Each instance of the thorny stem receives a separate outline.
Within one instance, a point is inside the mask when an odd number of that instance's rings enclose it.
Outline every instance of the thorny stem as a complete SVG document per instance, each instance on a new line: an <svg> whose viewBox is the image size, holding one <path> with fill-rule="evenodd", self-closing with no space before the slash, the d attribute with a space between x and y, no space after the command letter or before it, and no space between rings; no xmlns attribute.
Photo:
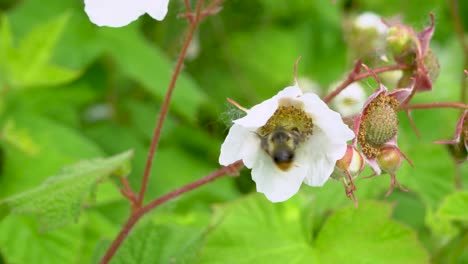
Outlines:
<svg viewBox="0 0 468 264"><path fill-rule="evenodd" d="M459 7L458 0L448 0L448 4L455 30L458 39L463 50L464 58L464 68L467 69L468 67L468 43L465 38L465 32L461 18L459 12ZM462 74L461 81L461 101L466 103L468 98L467 97L467 92L468 88L465 74Z"/></svg>
<svg viewBox="0 0 468 264"><path fill-rule="evenodd" d="M144 198L148 183L149 176L152 168L153 159L158 145L163 125L169 109L169 106L176 83L182 68L185 57L190 43L193 37L194 33L198 26L201 20L200 13L201 15L204 0L199 0L197 4L195 17L193 21L189 20L190 24L190 27L188 31L176 64L175 69L173 74L165 97L163 103L161 107L160 113L154 133L152 139L147 159L140 191L137 203L137 206L140 207L143 203Z"/></svg>
<svg viewBox="0 0 468 264"><path fill-rule="evenodd" d="M395 65L385 66L378 68L372 70L372 72L359 73L360 70L356 71L358 62L360 66L360 64L359 60L356 64L355 68L348 76L345 81L344 81L333 91L329 94L323 98L323 101L328 104L330 101L346 88L352 83L371 76L375 73L375 74L389 71L399 70L402 70L408 68L408 66L399 64Z"/></svg>
<svg viewBox="0 0 468 264"><path fill-rule="evenodd" d="M464 109L468 109L468 104L461 103L455 102L436 102L432 103L419 104L407 105L401 105L398 110L402 110L421 109L442 108L453 108Z"/></svg>
<svg viewBox="0 0 468 264"><path fill-rule="evenodd" d="M158 198L150 202L146 205L142 207L138 208L130 215L125 224L114 241L113 242L100 262L102 264L107 264L111 259L114 255L119 247L128 235L130 231L140 218L153 209L166 202L208 183L217 179L225 175L232 175L236 173L243 165L242 161L238 161L230 165L222 168L204 177L186 185L181 187Z"/></svg>
<svg viewBox="0 0 468 264"><path fill-rule="evenodd" d="M180 53L165 97L161 109L150 147L144 173L140 192L138 196L132 191L127 181L123 180L123 186L122 193L132 204L132 210L130 215L125 224L102 258L100 263L105 264L109 262L116 252L119 247L128 235L131 230L141 217L156 207L187 192L199 187L220 177L227 174L230 175L236 174L243 164L241 160L230 165L220 169L205 177L184 186L154 200L143 207L144 196L146 191L153 160L159 141L163 124L168 111L173 91L182 68L183 64L189 45L198 26L203 18L209 14L213 14L221 9L217 6L223 0L214 0L206 9L202 10L203 6L204 0L199 0L196 7L195 16L191 16L187 18L190 25ZM192 11L189 1L185 1L188 13Z"/></svg>

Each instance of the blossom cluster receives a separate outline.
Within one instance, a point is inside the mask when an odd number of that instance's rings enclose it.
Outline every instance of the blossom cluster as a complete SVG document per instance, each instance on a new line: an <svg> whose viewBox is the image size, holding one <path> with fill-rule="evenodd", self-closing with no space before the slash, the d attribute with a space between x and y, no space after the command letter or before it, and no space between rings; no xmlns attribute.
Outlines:
<svg viewBox="0 0 468 264"><path fill-rule="evenodd" d="M250 169L258 191L262 193L273 202L285 201L298 192L303 183L310 186L322 186L331 178L343 182L347 196L356 200L354 194L356 187L353 182L361 173L367 164L374 172L373 177L387 172L391 177L391 186L387 194L388 196L396 185L406 191L397 181L396 174L404 159L413 164L400 149L398 145L398 111L407 111L408 117L412 118L407 107L416 93L432 90L432 85L438 74L439 65L435 56L429 46L435 28L434 15L430 14L431 24L419 32L405 24L385 21L375 14L365 13L353 20L348 28L346 40L358 58L365 60L371 65L362 65L360 59L346 81L352 80L335 94L332 88L329 100L322 99L314 92L316 89L300 87L297 78L294 85L285 88L269 99L248 109L241 107L233 101L235 105L245 112L245 116L234 121L222 146L219 161L221 165L227 166L241 160L245 166ZM147 12L153 19L161 20L166 16L169 0L156 0L152 1L140 0L85 0L85 10L92 22L100 26L120 27L128 24ZM457 162L467 161L468 139L468 111L465 110L457 125L454 139L437 141L437 143L451 145L457 156ZM383 83L387 77L381 75L383 82L369 66L375 66L390 61L394 62L398 71L389 90ZM363 87L358 83L360 74L376 78L378 86L367 99ZM369 57L378 58L378 62L367 60Z"/></svg>
<svg viewBox="0 0 468 264"><path fill-rule="evenodd" d="M381 45L373 48L387 61L389 56L396 65L400 73L391 90L386 87L374 71L359 61L347 80L359 75L365 74L376 79L378 86L366 100L362 86L354 80L340 90L339 94L333 96L330 106L338 112L332 110L317 96L311 92L301 93L298 84L286 88L275 96L248 110L244 108L247 116L235 120L221 149L220 164L227 165L241 159L247 167L252 169L252 177L257 186L257 191L264 193L268 199L274 202L286 200L299 190L301 183L313 186L321 186L330 178L343 182L347 196L356 200L354 193L356 189L353 180L361 174L367 164L374 172L370 177L385 173L390 175L391 184L386 196L390 195L393 189L398 186L402 191L408 191L396 180L396 172L405 160L413 167L413 162L398 147L398 111L405 111L411 116L407 107L416 93L432 90L432 85L437 76L439 66L436 58L429 47L429 43L435 29L434 16L430 14L431 24L419 32L409 26L399 23L389 24L373 14L367 13L356 19L355 26L358 30L373 31L375 40L373 45ZM467 110L458 123L454 139L437 142L443 144L451 144L462 150L461 159L466 160L467 138ZM344 121L346 121L354 133L350 133ZM304 123L311 130L304 129Z"/></svg>

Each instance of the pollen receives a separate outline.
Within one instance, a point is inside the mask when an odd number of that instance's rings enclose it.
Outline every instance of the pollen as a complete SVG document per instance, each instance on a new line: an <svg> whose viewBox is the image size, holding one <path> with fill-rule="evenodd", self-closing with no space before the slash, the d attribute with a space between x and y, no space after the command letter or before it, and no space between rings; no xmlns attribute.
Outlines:
<svg viewBox="0 0 468 264"><path fill-rule="evenodd" d="M364 111L359 130L358 141L364 154L369 158L375 158L379 153L379 149L396 135L398 131L398 120L396 110L399 104L397 100L393 97L384 95L381 94L372 101Z"/></svg>
<svg viewBox="0 0 468 264"><path fill-rule="evenodd" d="M303 110L297 106L291 105L286 106L279 106L277 109L264 126L260 128L258 132L260 136L265 136L269 134L274 131L277 127L281 127L287 130L297 130L300 135L304 138L312 134L313 130L313 125L312 118L307 114Z"/></svg>

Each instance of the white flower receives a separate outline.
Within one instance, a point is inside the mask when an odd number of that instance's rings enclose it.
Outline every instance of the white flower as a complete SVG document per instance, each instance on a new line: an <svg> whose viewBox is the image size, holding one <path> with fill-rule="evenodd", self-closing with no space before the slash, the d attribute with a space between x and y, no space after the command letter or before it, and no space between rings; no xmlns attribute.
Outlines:
<svg viewBox="0 0 468 264"><path fill-rule="evenodd" d="M360 113L365 102L367 98L364 90L362 86L358 83L352 83L334 98L331 102L332 108L344 116L353 115ZM338 84L330 86L330 90L336 88Z"/></svg>
<svg viewBox="0 0 468 264"><path fill-rule="evenodd" d="M121 27L127 25L138 18L143 14L147 13L156 20L163 20L167 13L169 0L85 0L85 11L92 22L98 26Z"/></svg>
<svg viewBox="0 0 468 264"><path fill-rule="evenodd" d="M273 97L247 110L247 115L242 118L235 120L221 149L219 160L221 165L228 165L238 160L242 160L245 166L252 169L252 178L256 183L257 191L265 194L267 198L273 202L278 202L286 200L295 194L299 189L302 183L312 186L321 186L327 181L334 169L336 161L343 157L347 147L346 142L354 137L354 133L344 124L339 114L333 111L316 95L312 93L303 93L299 87L295 85L286 88ZM291 150L293 152L283 151L284 148ZM287 134L278 131L287 131Z"/></svg>
<svg viewBox="0 0 468 264"><path fill-rule="evenodd" d="M374 13L370 12L365 12L357 17L355 20L355 26L364 30L369 29L375 29L380 36L387 34L388 26L384 24L381 20L381 17Z"/></svg>

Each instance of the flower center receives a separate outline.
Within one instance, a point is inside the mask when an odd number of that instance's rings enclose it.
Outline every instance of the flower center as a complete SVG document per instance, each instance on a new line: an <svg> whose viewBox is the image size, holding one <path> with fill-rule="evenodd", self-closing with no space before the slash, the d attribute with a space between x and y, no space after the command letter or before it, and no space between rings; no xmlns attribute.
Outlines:
<svg viewBox="0 0 468 264"><path fill-rule="evenodd" d="M279 106L278 108L263 127L259 128L258 132L261 137L267 136L279 128L289 131L297 131L301 137L303 139L312 134L313 130L313 125L312 118L308 115L301 109L295 106L292 105L288 106Z"/></svg>
<svg viewBox="0 0 468 264"><path fill-rule="evenodd" d="M398 119L395 111L399 104L399 102L393 97L384 95L380 95L372 101L368 106L364 114L363 115L359 130L358 141L361 146L363 153L369 158L374 158L378 155L380 147L381 147L387 142L391 140L398 132Z"/></svg>
<svg viewBox="0 0 468 264"><path fill-rule="evenodd" d="M296 105L289 104L286 106L279 106L278 108L263 127L259 128L257 132L261 140L261 148L268 154L279 169L285 171L289 170L292 166L294 161L296 148L299 144L305 140L307 136L311 135L313 131L313 127L312 118Z"/></svg>

